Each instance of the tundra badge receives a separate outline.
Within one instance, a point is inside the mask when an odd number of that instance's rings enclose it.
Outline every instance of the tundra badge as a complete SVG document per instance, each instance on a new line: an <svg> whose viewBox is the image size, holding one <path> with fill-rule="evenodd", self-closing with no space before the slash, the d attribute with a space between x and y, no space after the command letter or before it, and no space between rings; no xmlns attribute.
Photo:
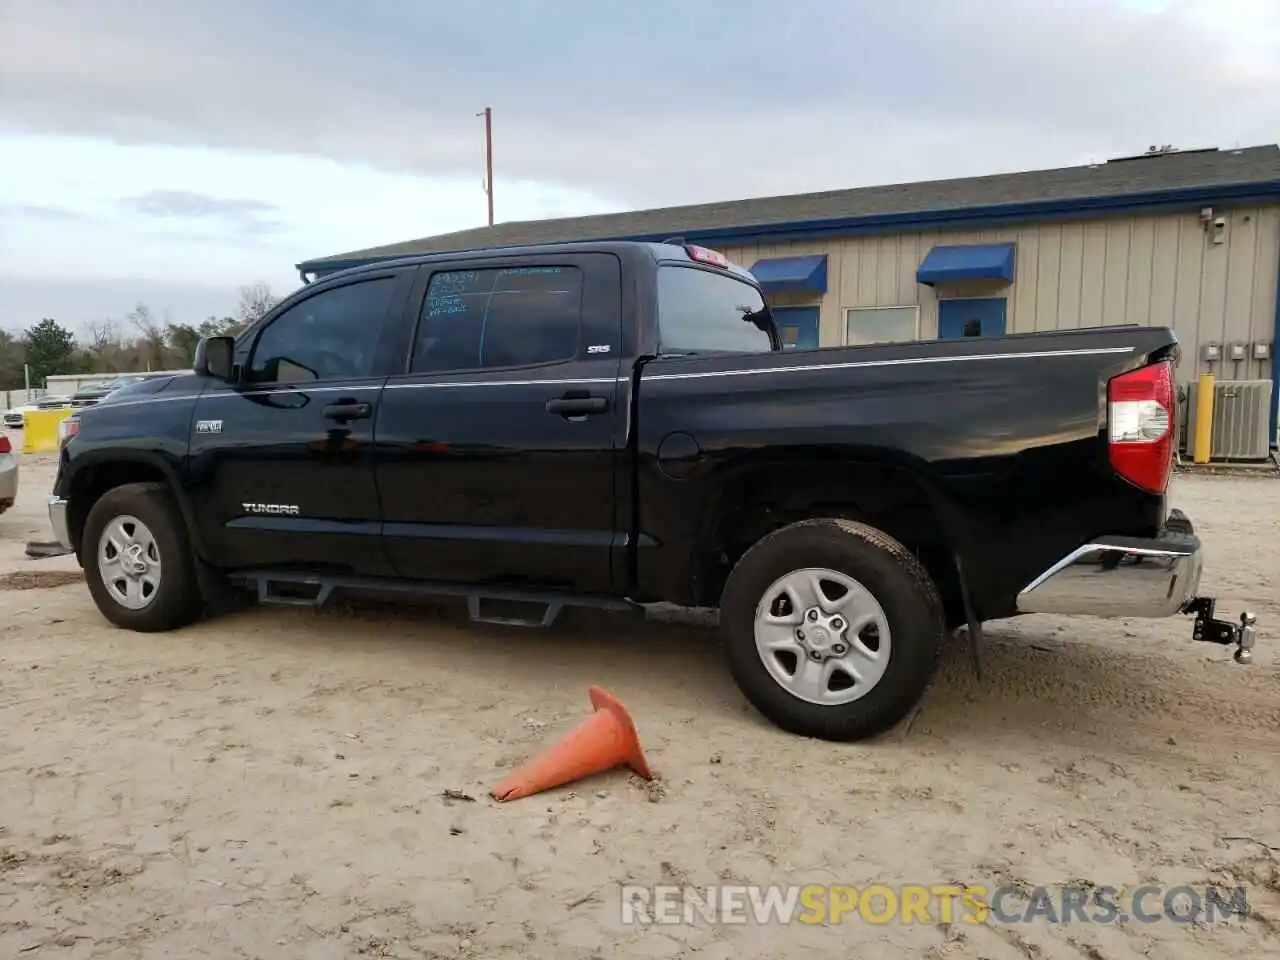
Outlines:
<svg viewBox="0 0 1280 960"><path fill-rule="evenodd" d="M249 503L242 503L242 507L247 513L256 514L283 515L299 516L299 509L296 505Z"/></svg>

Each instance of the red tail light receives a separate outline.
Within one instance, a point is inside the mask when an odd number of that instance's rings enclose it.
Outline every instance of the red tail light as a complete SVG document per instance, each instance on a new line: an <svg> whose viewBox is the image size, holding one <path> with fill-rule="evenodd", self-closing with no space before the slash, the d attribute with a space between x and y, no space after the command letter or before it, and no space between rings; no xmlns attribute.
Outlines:
<svg viewBox="0 0 1280 960"><path fill-rule="evenodd" d="M1152 493L1162 494L1166 491L1172 470L1174 448L1176 399L1172 366L1169 362L1160 362L1113 378L1108 385L1108 434L1110 463L1122 477L1142 489Z"/></svg>
<svg viewBox="0 0 1280 960"><path fill-rule="evenodd" d="M727 268L730 264L729 260L720 252L700 246L688 245L685 249L690 258L695 261L722 268Z"/></svg>
<svg viewBox="0 0 1280 960"><path fill-rule="evenodd" d="M12 452L12 446L9 437L4 435L0 435L0 454L7 454Z"/></svg>

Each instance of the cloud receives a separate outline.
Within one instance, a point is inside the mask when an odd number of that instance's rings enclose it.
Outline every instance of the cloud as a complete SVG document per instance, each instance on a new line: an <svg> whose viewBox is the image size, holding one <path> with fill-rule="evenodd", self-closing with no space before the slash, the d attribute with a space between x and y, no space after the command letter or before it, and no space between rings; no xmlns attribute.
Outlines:
<svg viewBox="0 0 1280 960"><path fill-rule="evenodd" d="M0 123L23 130L105 137L124 143L199 144L223 149L303 153L425 176L480 178L484 161L479 108L495 107L496 197L510 179L567 184L643 206L1015 170L1140 151L1153 142L1188 147L1271 142L1280 121L1280 7L1267 0L1088 0L1030 5L1024 0L904 0L896 5L863 0L740 0L731 6L672 0L587 5L573 0L370 0L356 8L343 0L314 0L304 11L284 0L193 0L179 4L137 4L121 0L9 0L0 42L7 84Z"/></svg>
<svg viewBox="0 0 1280 960"><path fill-rule="evenodd" d="M80 211L64 207L35 203L0 203L0 217L9 217L60 223L82 223L90 221L92 217Z"/></svg>
<svg viewBox="0 0 1280 960"><path fill-rule="evenodd" d="M122 203L147 215L163 217L206 217L257 218L263 214L276 212L278 208L271 204L258 200L217 198L192 191L178 190L155 190L138 196L125 199Z"/></svg>
<svg viewBox="0 0 1280 960"><path fill-rule="evenodd" d="M7 277L143 277L238 284L253 276L279 284L298 282L294 263L338 251L395 242L409 236L463 229L484 222L486 204L479 177L447 180L390 173L362 164L339 164L322 158L283 154L269 155L191 147L130 146L83 137L0 134L0 284ZM579 189L507 180L498 194L498 209L510 218L533 219L564 214L608 212L618 205ZM6 216L6 208L37 205L84 214L83 222ZM76 177L89 169L93 179Z"/></svg>
<svg viewBox="0 0 1280 960"><path fill-rule="evenodd" d="M145 193L122 200L121 205L124 209L155 218L190 220L213 220L247 233L259 233L279 228L279 208L273 204L259 200L215 197L189 190L152 190Z"/></svg>

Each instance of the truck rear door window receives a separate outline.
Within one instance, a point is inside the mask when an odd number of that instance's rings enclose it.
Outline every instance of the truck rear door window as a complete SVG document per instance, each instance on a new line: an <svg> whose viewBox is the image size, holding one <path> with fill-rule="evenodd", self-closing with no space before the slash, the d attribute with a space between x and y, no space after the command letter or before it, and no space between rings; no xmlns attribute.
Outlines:
<svg viewBox="0 0 1280 960"><path fill-rule="evenodd" d="M412 365L413 373L440 373L471 369L532 365L568 361L578 354L582 314L583 278L578 267L530 266L437 272L431 278L419 320Z"/></svg>
<svg viewBox="0 0 1280 960"><path fill-rule="evenodd" d="M763 329L750 317L763 317L768 309L757 288L730 275L709 270L675 265L659 266L657 277L660 349L665 353L694 351L772 352L773 347L767 327Z"/></svg>

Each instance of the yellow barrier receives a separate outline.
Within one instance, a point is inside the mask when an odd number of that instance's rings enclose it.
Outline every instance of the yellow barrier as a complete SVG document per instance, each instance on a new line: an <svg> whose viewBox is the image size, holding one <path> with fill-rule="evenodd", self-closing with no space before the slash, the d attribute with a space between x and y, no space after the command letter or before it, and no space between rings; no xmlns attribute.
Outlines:
<svg viewBox="0 0 1280 960"><path fill-rule="evenodd" d="M59 449L59 424L74 412L69 408L27 411L24 418L23 439L23 454L55 452Z"/></svg>
<svg viewBox="0 0 1280 960"><path fill-rule="evenodd" d="M1197 390L1196 416L1194 426L1195 445L1194 454L1194 462L1200 464L1210 463L1211 453L1215 379L1213 374L1200 374Z"/></svg>

